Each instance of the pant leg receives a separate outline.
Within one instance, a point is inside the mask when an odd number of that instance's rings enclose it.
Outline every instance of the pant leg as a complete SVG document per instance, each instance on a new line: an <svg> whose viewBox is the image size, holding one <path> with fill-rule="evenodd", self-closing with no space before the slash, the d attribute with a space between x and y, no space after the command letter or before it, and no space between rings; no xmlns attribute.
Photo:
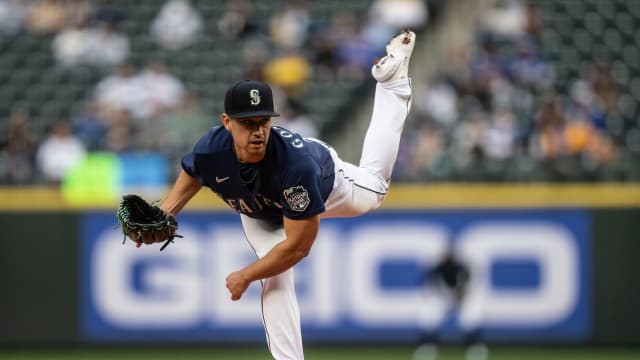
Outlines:
<svg viewBox="0 0 640 360"><path fill-rule="evenodd" d="M406 119L411 106L411 79L402 79L390 82L377 83L372 115L368 129L364 140L359 167L382 180L386 190L398 154L399 144Z"/></svg>
<svg viewBox="0 0 640 360"><path fill-rule="evenodd" d="M386 196L391 175L397 156L401 137L404 126L411 104L411 79L401 79L395 81L377 84L372 115L364 141L359 166L343 161L333 149L331 153L334 160L336 177L333 189L325 204L326 212L320 215L324 218L329 217L348 217L360 215L379 207Z"/></svg>
<svg viewBox="0 0 640 360"><path fill-rule="evenodd" d="M269 350L275 360L299 360L304 359L301 331L300 314L294 284L293 267L279 275L262 280L261 313ZM245 234L251 246L260 258L266 255L275 245L284 240L286 236L282 227L273 225L265 221L251 218L245 215L240 215Z"/></svg>
<svg viewBox="0 0 640 360"><path fill-rule="evenodd" d="M294 287L294 283L293 268L273 277L262 280L262 315L269 348L274 359L279 360L300 360L304 359L302 341L299 309Z"/></svg>

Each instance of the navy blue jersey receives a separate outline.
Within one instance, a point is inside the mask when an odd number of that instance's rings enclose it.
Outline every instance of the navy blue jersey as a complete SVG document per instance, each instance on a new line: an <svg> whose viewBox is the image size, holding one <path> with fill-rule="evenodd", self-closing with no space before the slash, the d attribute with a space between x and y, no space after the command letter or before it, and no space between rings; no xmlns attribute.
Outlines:
<svg viewBox="0 0 640 360"><path fill-rule="evenodd" d="M325 211L324 203L332 189L334 181L334 163L327 148L318 142L304 139L299 135L279 127L271 127L265 158L260 162L254 165L257 169L257 177L248 185L241 175L240 164L235 155L232 136L222 125L211 128L196 144L193 151L182 158L182 166L183 170L198 180L202 185L210 188L235 210L254 218L265 219L273 223L282 224L284 216L293 219L303 219L316 215Z"/></svg>

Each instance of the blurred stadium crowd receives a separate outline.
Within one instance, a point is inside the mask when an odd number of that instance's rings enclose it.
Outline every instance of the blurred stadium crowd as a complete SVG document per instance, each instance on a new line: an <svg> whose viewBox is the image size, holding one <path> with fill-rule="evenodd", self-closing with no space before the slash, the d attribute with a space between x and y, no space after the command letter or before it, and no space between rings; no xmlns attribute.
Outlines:
<svg viewBox="0 0 640 360"><path fill-rule="evenodd" d="M91 152L115 153L150 152L163 154L172 168L206 128L217 124L226 87L241 77L262 79L275 86L277 110L283 115L274 122L309 137L324 137L350 114L344 110L361 103L361 89L373 86L368 73L374 56L381 54L390 35L407 26L424 33L440 25L449 4L447 0L281 0L273 1L139 0L0 0L0 185L59 184L67 172ZM427 84L416 91L394 178L403 182L442 181L635 181L640 180L640 1L503 0L486 16L472 43L451 48L447 63L434 78L413 80ZM412 67L430 59L414 60Z"/></svg>
<svg viewBox="0 0 640 360"><path fill-rule="evenodd" d="M397 175L402 180L521 181L636 181L640 178L640 114L638 107L640 96L640 2L619 0L605 1L552 0L548 1L501 1L484 19L473 44L451 49L447 66L429 84L427 90L414 96L415 117L403 143Z"/></svg>

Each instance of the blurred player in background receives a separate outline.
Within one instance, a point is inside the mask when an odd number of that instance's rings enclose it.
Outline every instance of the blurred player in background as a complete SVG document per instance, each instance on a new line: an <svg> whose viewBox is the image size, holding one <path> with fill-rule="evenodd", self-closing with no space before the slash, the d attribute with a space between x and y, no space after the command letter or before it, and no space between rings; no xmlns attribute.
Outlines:
<svg viewBox="0 0 640 360"><path fill-rule="evenodd" d="M161 208L174 217L203 186L209 187L240 215L245 234L258 259L245 267L228 275L225 282L233 300L239 300L252 281L260 281L262 288L262 316L269 349L274 359L304 359L299 310L294 287L293 267L309 253L318 233L321 218L357 216L378 208L386 195L397 154L402 131L411 105L411 82L408 76L409 61L415 44L415 34L407 30L394 37L386 47L387 55L373 64L372 74L377 81L373 112L365 138L359 166L344 162L332 148L318 140L303 137L286 129L271 125L271 118L280 115L274 111L272 90L268 85L259 81L243 80L230 87L226 92L222 125L211 128L182 160L182 170ZM153 243L163 240L146 238L143 243Z"/></svg>
<svg viewBox="0 0 640 360"><path fill-rule="evenodd" d="M471 288L471 276L470 267L458 257L450 248L433 267L428 267L424 272L422 277L425 284L429 284L428 290L433 292L445 303L443 319L441 323L445 323L449 316L456 316L459 327L463 333L465 345L467 345L467 360L484 360L489 356L486 346L480 342L480 324L482 313L481 301L476 297L470 296ZM421 321L421 338L414 355L414 360L433 360L438 358L437 344L441 341L438 335L439 327L435 327L424 324L425 321ZM423 315L434 310L425 306Z"/></svg>

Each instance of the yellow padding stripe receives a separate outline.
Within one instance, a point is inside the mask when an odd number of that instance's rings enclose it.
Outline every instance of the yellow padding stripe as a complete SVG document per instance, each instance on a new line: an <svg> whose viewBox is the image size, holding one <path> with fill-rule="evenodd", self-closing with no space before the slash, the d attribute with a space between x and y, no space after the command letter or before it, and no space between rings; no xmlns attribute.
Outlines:
<svg viewBox="0 0 640 360"><path fill-rule="evenodd" d="M384 209L467 208L538 208L583 207L591 208L606 207L640 207L640 184L564 184L560 185L534 184L447 184L421 185L392 185L383 206ZM48 211L71 210L108 209L115 210L119 198L111 203L88 206L73 206L66 202L58 188L46 187L0 187L0 211ZM228 209L225 203L208 189L202 189L187 206L186 210L215 210ZM158 196L150 196L147 200L156 200ZM144 193L139 194L146 198Z"/></svg>
<svg viewBox="0 0 640 360"><path fill-rule="evenodd" d="M640 184L566 184L561 185L531 184L511 184L507 185L481 184L437 184L416 186L410 185L392 187L382 208L493 208L504 207L521 208L525 207L530 208L586 207L590 208L607 207L640 207Z"/></svg>

